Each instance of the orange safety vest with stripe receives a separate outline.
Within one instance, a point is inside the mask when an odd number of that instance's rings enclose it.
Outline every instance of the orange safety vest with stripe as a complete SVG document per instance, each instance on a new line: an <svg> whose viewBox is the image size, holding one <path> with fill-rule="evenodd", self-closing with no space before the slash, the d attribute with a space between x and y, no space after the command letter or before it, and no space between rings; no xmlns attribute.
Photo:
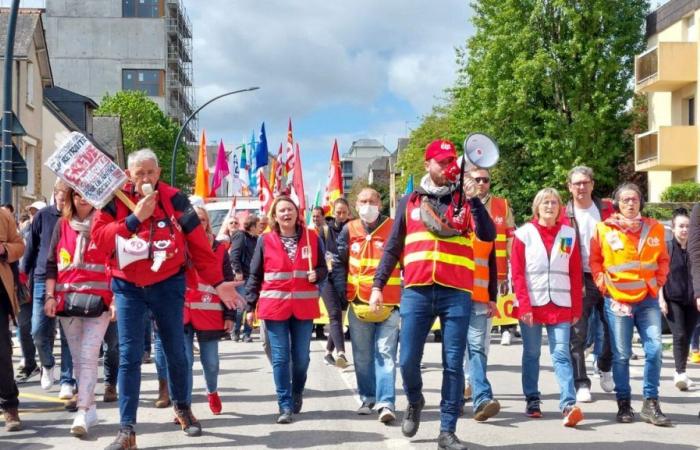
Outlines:
<svg viewBox="0 0 700 450"><path fill-rule="evenodd" d="M473 231L469 234L473 244L474 270L474 276L472 296L472 300L479 302L486 303L490 301L489 289L488 291L490 277L489 264L489 259L494 247L494 242L488 241L482 241L477 238Z"/></svg>
<svg viewBox="0 0 700 450"><path fill-rule="evenodd" d="M489 213L495 225L496 231L496 238L494 242L497 270L497 276L499 280L506 280L508 271L507 250L507 233L508 227L507 222L508 208L508 201L503 198L492 196L489 205Z"/></svg>
<svg viewBox="0 0 700 450"><path fill-rule="evenodd" d="M626 234L618 229L601 222L596 225L596 231L603 257L604 277L608 295L616 301L626 303L636 303L645 299L649 293L657 298L659 288L656 277L659 256L666 252L663 225L652 219L644 218L638 246L636 247Z"/></svg>
<svg viewBox="0 0 700 450"><path fill-rule="evenodd" d="M406 232L403 259L405 287L420 286L435 284L466 291L471 293L473 288L473 276L474 266L472 244L471 239L467 236L440 237L430 232L423 223L420 216L420 195L415 195L407 202L406 213Z"/></svg>
<svg viewBox="0 0 700 450"><path fill-rule="evenodd" d="M224 329L224 307L214 287L205 283L199 275L196 270L187 271L187 285L185 295L185 302L183 314L183 324L191 324L194 329L198 331L218 331ZM224 259L224 255L227 250L224 244L215 242L213 250L217 261L222 264Z"/></svg>
<svg viewBox="0 0 700 450"><path fill-rule="evenodd" d="M289 257L277 232L272 231L264 234L263 239L264 259L263 257L264 276L257 307L257 315L259 319L278 320L286 320L293 316L300 320L310 320L320 317L319 301L319 288L308 281L307 274L309 267L308 259L310 255L313 268L317 267L319 257L318 236L314 230L306 231L302 229L295 257L293 262ZM307 242L307 233L311 241Z"/></svg>
<svg viewBox="0 0 700 450"><path fill-rule="evenodd" d="M65 295L75 292L98 295L102 297L106 309L111 305L113 296L109 283L109 276L106 269L107 255L96 247L94 243L88 240L82 263L78 264L74 262L78 233L70 225L66 219L62 218L57 225L60 229L60 238L56 248L56 261L58 269L55 291L57 303L57 313L64 311Z"/></svg>
<svg viewBox="0 0 700 450"><path fill-rule="evenodd" d="M362 302L369 303L373 281L387 240L394 222L392 218L386 218L373 232L368 234L360 219L351 220L347 225L348 229L348 244L349 252L347 288L346 292L348 301L353 302L356 298ZM383 300L386 305L399 304L401 295L401 281L399 264L393 270L383 290Z"/></svg>

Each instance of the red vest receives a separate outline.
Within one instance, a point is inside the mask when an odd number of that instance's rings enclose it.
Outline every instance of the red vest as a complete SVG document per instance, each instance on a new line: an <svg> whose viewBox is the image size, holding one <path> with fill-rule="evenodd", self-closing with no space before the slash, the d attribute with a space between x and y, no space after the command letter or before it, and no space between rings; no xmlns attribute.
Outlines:
<svg viewBox="0 0 700 450"><path fill-rule="evenodd" d="M200 331L219 331L224 329L224 307L213 286L206 284L199 275L195 268L187 271L187 283L185 295L185 304L183 318L184 325L190 323L195 330ZM213 248L217 260L222 265L226 251L226 246L215 241Z"/></svg>
<svg viewBox="0 0 700 450"><path fill-rule="evenodd" d="M307 274L309 267L308 259L310 254L313 268L317 266L319 256L318 237L315 231L302 229L301 236L298 243L297 252L293 261L289 258L278 233L274 231L268 232L263 235L264 260L264 277L259 297L257 309L257 315L259 319L277 320L286 320L293 316L300 320L309 320L321 317L318 303L319 297L319 288L308 281ZM311 242L307 242L307 233Z"/></svg>
<svg viewBox="0 0 700 450"><path fill-rule="evenodd" d="M157 185L159 200L152 216L140 224L135 235L149 243L151 255L149 258L133 262L120 270L115 260L112 265L112 271L115 277L128 280L138 285L150 285L164 280L180 272L185 264L186 257L185 253L186 245L184 234L179 224L171 199L178 191L160 180ZM153 251L166 251L166 259L156 273L151 270ZM131 213L123 202L115 201L117 212L116 216L118 220L123 220ZM124 192L136 203L137 199L127 191Z"/></svg>
<svg viewBox="0 0 700 450"><path fill-rule="evenodd" d="M494 196L491 196L489 213L496 227L496 238L494 242L497 270L497 275L499 280L505 280L508 272L507 249L507 234L508 226L506 221L508 212L508 203L506 199Z"/></svg>
<svg viewBox="0 0 700 450"><path fill-rule="evenodd" d="M420 216L420 196L415 194L413 199L408 201L406 211L406 233L403 257L405 287L430 285L437 284L465 291L472 293L474 264L471 239L463 235L446 238L440 237L430 232L423 223Z"/></svg>
<svg viewBox="0 0 700 450"><path fill-rule="evenodd" d="M69 222L62 217L57 225L60 229L60 238L56 248L55 256L58 268L58 273L55 290L57 301L57 312L63 311L65 295L72 292L77 292L93 294L101 296L106 307L111 306L113 295L109 285L110 279L106 269L107 256L88 240L82 264L73 264L76 247L78 233L70 227Z"/></svg>

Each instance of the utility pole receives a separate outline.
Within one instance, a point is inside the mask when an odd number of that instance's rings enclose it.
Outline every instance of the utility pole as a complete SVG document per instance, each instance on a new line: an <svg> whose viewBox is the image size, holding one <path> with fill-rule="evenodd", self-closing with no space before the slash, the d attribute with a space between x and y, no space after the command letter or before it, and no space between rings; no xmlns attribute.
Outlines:
<svg viewBox="0 0 700 450"><path fill-rule="evenodd" d="M18 11L19 7L19 0L13 0L10 11L8 21L4 66L3 106L2 129L2 150L0 174L0 200L2 204L7 204L12 203L12 135L11 133L13 124L12 99L12 71L14 52L15 31Z"/></svg>

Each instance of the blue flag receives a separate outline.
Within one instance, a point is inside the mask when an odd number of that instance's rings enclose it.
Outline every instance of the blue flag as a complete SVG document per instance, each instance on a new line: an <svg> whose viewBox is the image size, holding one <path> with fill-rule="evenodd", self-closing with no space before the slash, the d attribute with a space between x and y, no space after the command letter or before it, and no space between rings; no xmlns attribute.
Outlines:
<svg viewBox="0 0 700 450"><path fill-rule="evenodd" d="M414 184L413 177L412 173L409 177L404 194L406 195L411 194L414 190Z"/></svg>
<svg viewBox="0 0 700 450"><path fill-rule="evenodd" d="M256 169L266 166L268 163L268 147L265 129L265 125L263 121L260 132L259 139L256 145L255 150L255 165Z"/></svg>

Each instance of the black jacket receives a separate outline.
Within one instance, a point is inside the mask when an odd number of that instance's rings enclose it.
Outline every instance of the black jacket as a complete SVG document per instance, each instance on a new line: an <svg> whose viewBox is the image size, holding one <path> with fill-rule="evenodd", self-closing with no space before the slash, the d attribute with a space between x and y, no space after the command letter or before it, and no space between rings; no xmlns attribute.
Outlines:
<svg viewBox="0 0 700 450"><path fill-rule="evenodd" d="M50 247L52 237L55 226L61 216L60 212L55 205L50 205L37 212L32 222L30 231L22 261L22 271L36 280L44 281L46 273L46 262Z"/></svg>
<svg viewBox="0 0 700 450"><path fill-rule="evenodd" d="M245 231L238 231L233 236L231 240L231 246L229 252L230 261L234 272L243 274L244 280L248 277L250 270L250 265L254 253L257 240L257 237Z"/></svg>

